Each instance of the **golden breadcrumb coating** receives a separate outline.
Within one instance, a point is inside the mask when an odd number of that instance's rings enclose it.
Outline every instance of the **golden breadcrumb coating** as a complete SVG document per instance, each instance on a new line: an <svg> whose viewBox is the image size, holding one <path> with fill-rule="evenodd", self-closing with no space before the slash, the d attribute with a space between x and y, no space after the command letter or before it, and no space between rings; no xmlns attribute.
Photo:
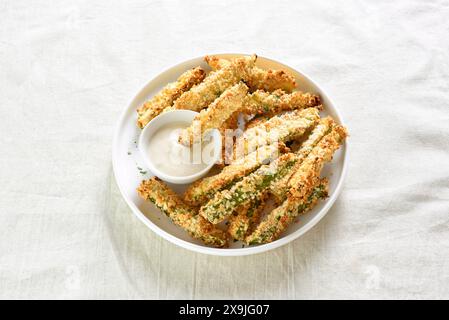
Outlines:
<svg viewBox="0 0 449 320"><path fill-rule="evenodd" d="M188 203L195 206L203 204L216 194L219 191L228 187L256 169L266 162L277 158L279 154L286 151L286 148L284 144L273 144L268 146L262 147L246 156L233 162L229 165L223 168L221 172L213 176L203 178L195 182L188 187L184 195L184 200Z"/></svg>
<svg viewBox="0 0 449 320"><path fill-rule="evenodd" d="M288 182L290 178L297 168L319 142L322 138L330 132L335 125L334 120L330 117L325 117L327 118L320 119L320 121L307 138L296 152L299 157L298 161L292 169L289 174L274 183L270 187L270 191L274 198L278 204L279 204L286 200L288 188Z"/></svg>
<svg viewBox="0 0 449 320"><path fill-rule="evenodd" d="M271 93L264 91L258 90L253 93L248 95L245 99L242 111L249 114L264 114L273 115L281 112L312 107L316 107L321 110L322 108L320 96L309 93L304 93L300 91L296 91L290 94L285 93L281 90L277 90Z"/></svg>
<svg viewBox="0 0 449 320"><path fill-rule="evenodd" d="M144 199L152 202L162 211L177 225L181 227L189 233L194 238L202 240L205 244L219 247L223 247L227 246L227 234L211 224L202 217L198 215L196 210L183 202L176 193L171 190L168 186L157 178L155 177L148 180L143 181L137 190L138 194Z"/></svg>
<svg viewBox="0 0 449 320"><path fill-rule="evenodd" d="M200 208L200 214L213 224L219 223L226 218L240 205L244 205L257 198L269 187L287 175L291 173L291 171L301 159L301 154L288 153L278 158L269 165L264 165L232 186L230 190L223 190L215 195L208 203ZM333 155L347 136L347 132L345 128L341 126L335 126L330 133L323 137L302 162L293 174L288 182L288 198L295 199L299 199L305 196L305 193L309 191L318 178L324 163L330 161Z"/></svg>
<svg viewBox="0 0 449 320"><path fill-rule="evenodd" d="M255 54L254 56L235 59L229 66L209 74L202 82L181 95L174 103L172 109L186 109L199 112L199 111L208 106L228 88L236 84L243 79L247 78L250 70L254 65L256 58Z"/></svg>
<svg viewBox="0 0 449 320"><path fill-rule="evenodd" d="M266 202L269 195L267 191L261 195L261 197L252 201L246 205L237 208L235 212L229 217L229 223L227 231L233 239L244 241L247 234L251 233L253 228L259 223L261 216L265 208Z"/></svg>
<svg viewBox="0 0 449 320"><path fill-rule="evenodd" d="M164 112L185 109L199 112L190 126L182 130L179 136L179 142L188 147L198 138L203 138L212 130L220 130L223 144L222 163L217 164L220 172L192 183L181 198L156 176L141 183L137 190L140 197L151 202L171 219L173 223L187 231L192 237L214 247L227 247L229 237L252 246L276 241L298 216L313 208L321 200L328 196L328 179L319 177L324 165L331 160L348 135L347 128L337 125L331 117L320 119L319 113L323 108L319 94L297 91L295 77L284 70L265 70L256 66L257 55L228 59L208 55L204 59L213 71L207 74L200 66L184 73L174 82L168 84L159 92L137 109L138 117L137 123L140 128L144 127L155 117ZM268 202L271 209L272 199L278 207L264 215ZM227 219L227 230L223 231L216 225Z"/></svg>
<svg viewBox="0 0 449 320"><path fill-rule="evenodd" d="M246 130L243 135L237 138L235 146L235 158L238 158L247 154L264 145L271 144L278 141L286 143L285 142L295 139L301 136L309 129L315 126L319 119L318 109L314 108L309 108L302 110L297 110L277 116L275 116L268 120Z"/></svg>
<svg viewBox="0 0 449 320"><path fill-rule="evenodd" d="M279 157L268 165L264 165L252 173L246 176L241 180L233 185L230 189L223 190L217 193L204 205L200 209L200 214L209 221L214 224L220 223L236 210L237 207L245 205L258 198L269 188L270 184L286 175L293 166L297 160L297 156L291 153L287 153Z"/></svg>
<svg viewBox="0 0 449 320"><path fill-rule="evenodd" d="M321 170L326 162L331 161L334 153L341 145L348 135L346 128L339 125L337 125L332 128L331 132L322 138L319 142L312 150L299 166L299 167L293 174L288 183L289 189L289 196L300 198L304 196L304 192L310 188L311 181L319 177Z"/></svg>
<svg viewBox="0 0 449 320"><path fill-rule="evenodd" d="M282 70L265 70L257 67L253 67L251 71L249 78L247 79L247 83L251 91L261 90L270 91L274 91L280 89L285 91L290 92L296 88L296 82L294 77L286 72ZM231 62L228 60L214 56L206 56L204 59L213 70L219 70L229 65Z"/></svg>
<svg viewBox="0 0 449 320"><path fill-rule="evenodd" d="M266 122L272 117L265 115L261 115L253 118L248 122L245 125L245 130L261 125L261 124Z"/></svg>
<svg viewBox="0 0 449 320"><path fill-rule="evenodd" d="M252 69L248 83L248 85L251 89L251 91L259 90L272 91L279 89L290 92L296 88L296 82L294 77L283 70L264 70L256 67Z"/></svg>
<svg viewBox="0 0 449 320"><path fill-rule="evenodd" d="M170 107L177 98L183 93L190 89L195 85L203 81L206 76L206 72L202 68L198 67L187 71L178 78L176 82L170 83L167 85L158 93L140 107L137 110L139 116L138 119L138 125L141 129L151 120L162 112L165 108Z"/></svg>
<svg viewBox="0 0 449 320"><path fill-rule="evenodd" d="M181 131L179 139L179 142L184 145L189 146L193 143L194 133L197 132L204 136L210 129L219 129L228 119L232 117L235 112L241 109L243 100L246 95L248 88L243 82L240 82L235 85L225 90L207 109L203 109L194 119L191 125L187 128Z"/></svg>
<svg viewBox="0 0 449 320"><path fill-rule="evenodd" d="M288 199L283 202L282 205L271 211L255 229L245 240L246 243L251 244L260 244L272 242L278 238L297 217L299 215L304 213L312 208L318 201L320 199L326 198L328 194L328 183L327 179L317 179L311 188L305 192L305 197L298 199Z"/></svg>
<svg viewBox="0 0 449 320"><path fill-rule="evenodd" d="M225 67L229 66L231 63L232 62L226 59L220 58L219 58L216 56L205 56L204 59L205 61L214 71L222 69Z"/></svg>
<svg viewBox="0 0 449 320"><path fill-rule="evenodd" d="M227 148L227 143L232 146L234 142L233 141L233 137L235 133L238 128L240 111L236 111L218 128L222 141L222 149L221 158L218 163L215 164L215 167L222 169L225 165L229 164L229 161L232 157L232 148ZM230 142L227 142L229 138Z"/></svg>

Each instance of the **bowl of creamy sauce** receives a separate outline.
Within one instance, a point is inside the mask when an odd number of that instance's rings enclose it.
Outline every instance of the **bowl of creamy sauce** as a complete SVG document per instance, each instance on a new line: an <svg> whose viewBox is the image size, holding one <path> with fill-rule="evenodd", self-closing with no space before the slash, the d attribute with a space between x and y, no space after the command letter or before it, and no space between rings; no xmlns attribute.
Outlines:
<svg viewBox="0 0 449 320"><path fill-rule="evenodd" d="M149 170L156 176L165 181L177 184L187 184L199 179L208 173L209 170L221 159L222 141L220 134L217 130L211 131L190 146L184 146L178 142L179 135L182 130L190 126L195 117L199 113L189 110L174 110L162 114L156 117L146 125L142 131L139 139L138 146L141 156Z"/></svg>

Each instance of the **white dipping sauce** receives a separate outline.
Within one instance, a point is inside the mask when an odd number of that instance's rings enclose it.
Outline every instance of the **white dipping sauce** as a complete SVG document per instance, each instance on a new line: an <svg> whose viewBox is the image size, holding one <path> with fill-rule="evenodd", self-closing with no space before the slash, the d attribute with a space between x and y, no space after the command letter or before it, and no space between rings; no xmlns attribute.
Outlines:
<svg viewBox="0 0 449 320"><path fill-rule="evenodd" d="M190 125L188 122L174 122L165 125L158 129L150 138L148 150L148 155L153 164L162 172L168 175L181 177L193 175L205 169L213 158L213 142L204 140L202 144L196 144L191 147L186 147L178 142L179 132Z"/></svg>

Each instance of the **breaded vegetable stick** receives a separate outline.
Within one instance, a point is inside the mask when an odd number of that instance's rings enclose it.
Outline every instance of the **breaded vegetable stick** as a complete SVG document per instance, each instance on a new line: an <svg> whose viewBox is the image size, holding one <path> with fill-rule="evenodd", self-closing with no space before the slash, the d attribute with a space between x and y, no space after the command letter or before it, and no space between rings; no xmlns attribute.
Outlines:
<svg viewBox="0 0 449 320"><path fill-rule="evenodd" d="M216 72L210 73L199 85L195 86L188 91L182 94L174 103L172 109L186 109L195 111L199 111L208 106L228 88L238 83L239 81L248 77L249 72L253 66L257 57L255 55L250 57L239 58L232 61L230 65Z"/></svg>
<svg viewBox="0 0 449 320"><path fill-rule="evenodd" d="M249 79L247 81L251 91L259 90L274 91L278 89L281 89L290 93L296 86L295 78L291 75L282 70L266 70L256 67L254 67L251 71ZM204 59L213 70L219 70L229 65L231 62L228 60L214 56L206 56Z"/></svg>
<svg viewBox="0 0 449 320"><path fill-rule="evenodd" d="M177 225L181 227L189 233L194 238L202 240L205 244L217 247L223 247L227 246L227 237L226 233L212 225L202 217L198 215L196 211L191 207L186 205L165 183L154 177L150 179L142 182L137 191L142 198L152 202L162 211Z"/></svg>
<svg viewBox="0 0 449 320"><path fill-rule="evenodd" d="M296 82L294 77L283 70L265 70L256 67L252 69L248 84L252 91L259 90L273 91L277 89L281 89L287 92L290 92L296 88Z"/></svg>
<svg viewBox="0 0 449 320"><path fill-rule="evenodd" d="M327 186L324 190L321 186L317 191L316 185L319 180L319 176L324 163L330 161L334 153L339 147L347 135L346 129L341 126L336 126L332 128L330 133L323 137L302 162L298 161L285 188L285 181L281 181L284 185L281 188L289 189L285 200L280 207L272 211L256 229L254 233L247 238L246 242L251 244L271 242L276 239L299 214L310 208L318 198L322 196L322 191L326 190L325 194L327 195ZM322 180L319 184L323 184Z"/></svg>
<svg viewBox="0 0 449 320"><path fill-rule="evenodd" d="M228 161L227 159L232 158L232 147L234 143L233 138L235 131L238 127L239 119L238 119L240 111L235 112L220 126L219 131L221 136L222 142L222 153L221 162L216 164L216 166L222 168L226 165ZM228 137L229 133L232 136ZM230 147L226 145L229 143Z"/></svg>
<svg viewBox="0 0 449 320"><path fill-rule="evenodd" d="M331 129L333 130L328 135L324 136L313 150L309 154L300 165L298 169L294 173L288 182L289 188L289 197L302 198L310 186L311 181L319 177L321 170L326 162L331 161L334 153L340 146L348 135L347 130L342 126L338 125Z"/></svg>
<svg viewBox="0 0 449 320"><path fill-rule="evenodd" d="M229 190L224 190L218 193L205 205L200 210L200 214L214 224L218 223L224 219L239 206L248 203L253 199L256 199L266 188L280 180L291 172L293 166L301 160L301 155L289 153L280 157L269 165L263 166L242 180L238 182ZM346 129L341 126L335 126L329 134L323 137L317 145L312 150L293 174L288 183L289 189L289 196L297 198L303 197L305 192L310 189L310 182L319 177L319 174L325 162L330 161L334 152L336 151L347 135Z"/></svg>
<svg viewBox="0 0 449 320"><path fill-rule="evenodd" d="M245 130L252 128L268 121L271 117L270 117L266 115L261 115L253 118L248 122L247 122L245 126Z"/></svg>
<svg viewBox="0 0 449 320"><path fill-rule="evenodd" d="M273 117L269 120L247 130L236 140L235 149L235 158L238 158L251 152L261 146L271 144L278 141L282 142L286 142L301 136L318 122L319 118L318 110L315 107L302 110L296 110L292 112Z"/></svg>
<svg viewBox="0 0 449 320"><path fill-rule="evenodd" d="M330 132L335 126L335 122L330 116L320 119L317 125L312 131L307 139L302 143L300 148L296 153L302 157L306 157L312 151L322 138Z"/></svg>
<svg viewBox="0 0 449 320"><path fill-rule="evenodd" d="M195 85L203 81L206 75L205 71L202 68L198 67L187 71L178 78L176 82L170 83L166 86L158 93L149 100L144 103L137 111L139 116L138 121L138 126L142 128L151 120L162 112L165 108L170 107L177 98L183 93L190 89Z"/></svg>
<svg viewBox="0 0 449 320"><path fill-rule="evenodd" d="M191 205L197 206L202 204L210 199L218 192L234 183L255 170L265 162L279 157L279 153L284 152L286 148L284 144L274 144L260 148L247 156L232 162L231 164L223 168L221 172L215 175L201 179L189 186L184 195L184 200Z"/></svg>
<svg viewBox="0 0 449 320"><path fill-rule="evenodd" d="M313 187L309 189L309 190L304 198L296 199L288 199L281 205L268 214L260 224L256 228L254 232L247 237L245 241L249 244L257 244L268 243L276 240L289 225L295 220L297 216L304 213L312 208L318 201L320 199L326 198L328 194L328 183L327 179L317 179Z"/></svg>
<svg viewBox="0 0 449 320"><path fill-rule="evenodd" d="M245 205L254 200L260 198L263 192L268 188L270 184L286 175L294 165L298 156L292 153L288 153L283 155L268 165L264 165L232 186L232 188L223 190L215 195L209 202L200 208L200 214L213 224L216 224L222 221L235 211L237 207Z"/></svg>
<svg viewBox="0 0 449 320"><path fill-rule="evenodd" d="M318 107L318 109L322 109L320 96L309 93L304 93L300 91L296 91L290 94L288 94L280 90L277 90L271 93L264 91L258 90L247 96L244 102L244 107L242 111L249 114L262 114L267 113L273 115L281 112L312 107Z"/></svg>
<svg viewBox="0 0 449 320"><path fill-rule="evenodd" d="M241 207L237 208L233 215L230 216L229 221L228 232L234 239L243 241L248 233L251 232L252 228L260 221L261 215L265 207L266 201L268 197L268 192L265 192L261 197L240 208Z"/></svg>
<svg viewBox="0 0 449 320"><path fill-rule="evenodd" d="M242 110L243 113L257 115L251 121L246 124L246 130L268 120L272 117L284 111L289 111L311 107L315 107L319 110L323 110L323 106L321 105L319 96L308 93L304 93L297 91L290 94L287 94L281 90L277 90L271 93L258 90L255 92L246 96Z"/></svg>
<svg viewBox="0 0 449 320"><path fill-rule="evenodd" d="M205 56L204 59L205 61L214 71L222 69L225 67L229 66L231 63L232 62L228 60L223 58L219 58L216 56Z"/></svg>
<svg viewBox="0 0 449 320"><path fill-rule="evenodd" d="M179 143L189 146L193 143L193 138L195 130L200 130L199 132L204 136L210 129L219 129L237 110L241 109L243 100L246 95L248 88L243 82L239 82L239 83L225 90L207 109L203 109L194 119L191 125L187 128L181 131L179 139Z"/></svg>
<svg viewBox="0 0 449 320"><path fill-rule="evenodd" d="M305 141L301 145L301 146L296 153L299 157L298 161L294 168L292 168L291 172L281 179L270 185L270 192L274 197L277 203L282 204L280 203L284 202L287 196L288 186L288 182L290 178L297 168L324 136L328 134L332 129L336 125L334 121L330 116L325 118L321 119L317 125L313 130Z"/></svg>

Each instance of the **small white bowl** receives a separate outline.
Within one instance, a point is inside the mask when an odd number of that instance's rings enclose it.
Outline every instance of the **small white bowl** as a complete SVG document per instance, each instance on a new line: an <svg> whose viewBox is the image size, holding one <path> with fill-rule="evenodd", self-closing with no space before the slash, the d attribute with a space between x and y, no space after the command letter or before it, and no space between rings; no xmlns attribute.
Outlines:
<svg viewBox="0 0 449 320"><path fill-rule="evenodd" d="M138 147L142 158L148 168L154 175L167 182L178 184L187 184L195 181L206 175L209 171L219 159L221 155L222 141L220 134L217 130L211 131L211 136L214 149L213 159L208 164L205 168L192 175L184 176L179 176L169 175L161 171L153 162L148 155L149 142L155 132L165 125L176 122L182 122L191 123L198 113L190 110L174 110L172 111L161 114L150 121L142 131L139 140Z"/></svg>

